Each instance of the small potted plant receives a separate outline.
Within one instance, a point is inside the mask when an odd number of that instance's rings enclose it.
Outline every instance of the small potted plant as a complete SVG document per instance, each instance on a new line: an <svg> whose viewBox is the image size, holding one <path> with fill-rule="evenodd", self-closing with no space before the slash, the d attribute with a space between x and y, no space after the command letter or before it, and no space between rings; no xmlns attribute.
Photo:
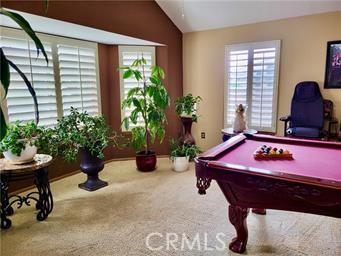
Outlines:
<svg viewBox="0 0 341 256"><path fill-rule="evenodd" d="M41 128L38 127L35 122L22 123L18 121L16 123L8 125L8 129L6 134L0 143L0 151L8 161L14 164L21 164L33 161L33 159L37 152L38 138L41 132Z"/></svg>
<svg viewBox="0 0 341 256"><path fill-rule="evenodd" d="M55 129L55 135L58 142L58 154L68 161L75 161L79 153L81 159L80 168L87 176L87 180L83 183L79 184L80 188L90 191L93 191L108 185L108 183L99 179L98 174L104 167L103 157L104 158L103 150L111 143L116 144L116 135L112 133L106 123L104 118L100 116L91 116L85 112L78 112L76 108L71 108L71 114L59 120Z"/></svg>
<svg viewBox="0 0 341 256"><path fill-rule="evenodd" d="M185 96L181 97L180 97L176 100L175 104L175 108L176 112L180 117L184 128L183 137L182 139L185 144L195 144L195 140L192 135L191 132L192 123L197 121L198 118L197 113L197 109L198 103L203 99L199 96L194 97L191 93L190 93Z"/></svg>
<svg viewBox="0 0 341 256"><path fill-rule="evenodd" d="M156 167L156 153L151 150L151 144L157 139L159 139L161 143L165 135L165 130L164 125L166 122L165 110L169 105L170 100L166 89L164 86L162 81L165 75L163 69L157 66L154 66L150 68L151 76L147 80L146 73L146 60L142 57L141 59L137 59L129 66L119 68L123 71L123 78L128 79L133 77L143 86L130 89L126 98L122 103L122 109L129 108L131 112L130 116L124 118L123 123L125 129L129 131L129 127L132 123L134 126L131 130L131 136L129 144L133 146L136 151L136 163L138 171L153 171ZM143 124L139 126L138 121L139 117L143 120Z"/></svg>
<svg viewBox="0 0 341 256"><path fill-rule="evenodd" d="M195 145L189 144L185 144L178 141L171 140L170 144L171 148L171 153L172 169L177 172L182 172L188 170L189 165L189 161L194 159L200 151L200 149Z"/></svg>

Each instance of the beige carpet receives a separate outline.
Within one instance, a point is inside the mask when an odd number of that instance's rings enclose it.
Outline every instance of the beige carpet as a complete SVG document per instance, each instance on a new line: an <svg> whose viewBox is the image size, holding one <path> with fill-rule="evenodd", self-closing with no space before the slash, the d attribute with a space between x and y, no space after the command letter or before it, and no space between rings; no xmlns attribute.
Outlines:
<svg viewBox="0 0 341 256"><path fill-rule="evenodd" d="M52 183L52 189L55 201L54 210L46 221L38 223L35 219L35 211L33 207L24 207L16 211L15 215L11 217L13 224L12 228L1 232L1 256L58 255L119 255L161 255L235 255L227 249L221 251L222 244L216 239L216 234L223 233L221 237L226 245L234 235L234 230L227 217L227 204L217 185L213 183L206 196L199 196L196 191L194 168L184 173L176 173L170 170L169 160L165 158L158 161L158 170L152 173L142 173L135 171L134 161L110 162L101 174L102 178L109 182L109 186L92 193L78 189L77 184L84 180L84 175L80 174ZM267 216L248 215L249 239L246 255L311 255L326 256L341 255L341 219L280 211L268 211ZM153 231L164 237L153 236L149 244L154 248L162 246L162 250L152 251L146 247L146 237ZM200 243L195 245L193 251L187 246L182 246L182 234L191 244L198 235ZM167 248L166 233L172 233L170 239L177 235L180 240ZM205 243L205 232L208 236Z"/></svg>

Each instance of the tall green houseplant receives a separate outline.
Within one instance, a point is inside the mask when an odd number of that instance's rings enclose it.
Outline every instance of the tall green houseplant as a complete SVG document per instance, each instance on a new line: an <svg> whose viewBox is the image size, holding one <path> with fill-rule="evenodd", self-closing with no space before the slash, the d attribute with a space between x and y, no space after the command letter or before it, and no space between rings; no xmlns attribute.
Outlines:
<svg viewBox="0 0 341 256"><path fill-rule="evenodd" d="M134 77L141 86L130 89L126 98L122 103L122 109L128 108L132 110L130 116L124 118L123 123L126 130L129 130L129 127L132 123L134 126L131 130L131 144L137 151L137 165L139 170L144 171L150 171L156 168L151 163L149 167L145 160L153 157L153 161L148 161L149 163L156 162L155 152L151 152L151 143L154 143L156 138L162 141L165 135L165 130L164 126L166 121L165 109L170 105L170 99L166 89L162 81L165 76L163 69L157 66L150 67L151 75L148 79L146 76L147 62L143 57L135 60L130 66L120 67L123 72L123 79L127 79ZM143 121L143 125L137 125L140 117Z"/></svg>

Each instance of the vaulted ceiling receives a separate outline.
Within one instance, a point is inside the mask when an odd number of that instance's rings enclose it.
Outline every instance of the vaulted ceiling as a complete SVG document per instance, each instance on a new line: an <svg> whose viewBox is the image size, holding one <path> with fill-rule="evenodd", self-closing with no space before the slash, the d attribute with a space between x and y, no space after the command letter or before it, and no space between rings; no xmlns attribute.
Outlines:
<svg viewBox="0 0 341 256"><path fill-rule="evenodd" d="M159 5L181 31L185 33L189 32L227 27L260 22L301 16L334 11L341 11L341 0L327 1L329 0L298 0L294 1L290 0L255 0L251 1L239 0L155 0Z"/></svg>

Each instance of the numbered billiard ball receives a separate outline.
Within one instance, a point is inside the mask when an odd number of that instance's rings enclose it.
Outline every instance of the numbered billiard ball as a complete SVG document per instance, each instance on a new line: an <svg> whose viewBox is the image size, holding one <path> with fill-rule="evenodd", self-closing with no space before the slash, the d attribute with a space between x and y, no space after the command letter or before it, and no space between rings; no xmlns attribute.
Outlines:
<svg viewBox="0 0 341 256"><path fill-rule="evenodd" d="M282 153L285 154L289 154L291 153L287 150L286 150Z"/></svg>

